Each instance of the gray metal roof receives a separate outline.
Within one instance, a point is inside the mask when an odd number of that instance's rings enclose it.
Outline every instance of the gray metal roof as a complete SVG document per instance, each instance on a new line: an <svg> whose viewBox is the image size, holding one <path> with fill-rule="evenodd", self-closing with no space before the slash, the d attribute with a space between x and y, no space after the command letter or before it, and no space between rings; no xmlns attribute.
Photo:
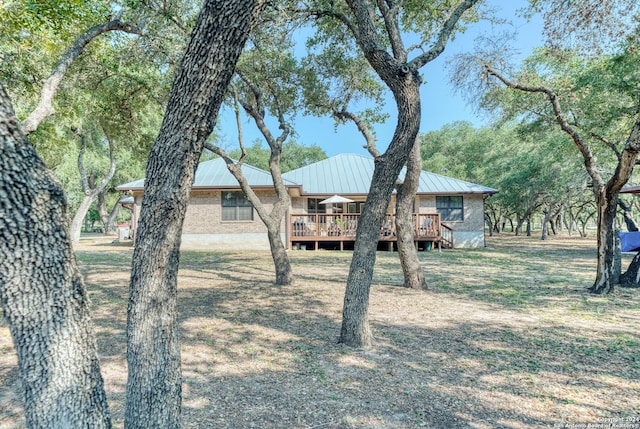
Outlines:
<svg viewBox="0 0 640 429"><path fill-rule="evenodd" d="M284 173L283 177L291 181L302 185L302 193L307 194L367 194L373 173L373 159L359 155L349 154L342 154Z"/></svg>
<svg viewBox="0 0 640 429"><path fill-rule="evenodd" d="M217 158L200 163L197 169L195 178L193 188L237 188L239 185L235 177L231 174L222 158ZM249 165L243 164L242 172L251 187L273 187L273 181L270 173L264 170ZM120 190L139 189L143 189L144 185L144 178L118 186L116 189ZM296 186L296 184L285 179L285 186Z"/></svg>
<svg viewBox="0 0 640 429"><path fill-rule="evenodd" d="M433 173L421 171L419 187L417 193L434 194L452 194L456 193L465 194L494 194L498 192L498 190L485 186L448 177Z"/></svg>
<svg viewBox="0 0 640 429"><path fill-rule="evenodd" d="M354 154L341 154L283 174L283 177L293 182L301 184L303 194L340 194L344 195L363 194L368 194L370 185L374 170L374 159L370 157ZM428 172L422 171L419 184L418 193L427 194L457 194L469 193L492 194L499 191L488 187ZM404 176L404 169L399 176Z"/></svg>
<svg viewBox="0 0 640 429"><path fill-rule="evenodd" d="M374 168L374 161L372 157L353 154L341 154L283 174L283 178L286 186L301 186L303 194L311 195L315 194L322 195L340 194L345 195L364 195L368 194ZM419 194L492 194L499 191L488 187L428 172L422 171L418 190ZM202 163L198 166L193 188L239 188L237 181L228 170L223 159L217 158ZM266 171L245 164L242 168L243 173L251 187L272 187L273 183L270 173ZM117 190L143 189L144 179L117 186ZM405 175L403 169L401 176Z"/></svg>

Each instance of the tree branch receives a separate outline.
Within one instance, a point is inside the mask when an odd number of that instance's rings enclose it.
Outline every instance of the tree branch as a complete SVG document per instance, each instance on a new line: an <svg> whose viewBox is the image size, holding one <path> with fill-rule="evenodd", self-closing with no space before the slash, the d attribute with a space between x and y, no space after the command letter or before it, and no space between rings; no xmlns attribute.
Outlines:
<svg viewBox="0 0 640 429"><path fill-rule="evenodd" d="M54 114L55 111L52 105L52 101L61 81L74 61L81 55L85 47L95 38L100 35L109 31L121 31L133 34L143 35L141 29L129 23L125 23L120 20L120 16L111 20L93 27L81 34L70 49L66 51L50 75L44 82L42 87L38 104L35 108L22 124L22 128L25 134L28 135L37 129L40 123L46 118Z"/></svg>
<svg viewBox="0 0 640 429"><path fill-rule="evenodd" d="M625 144L625 147L621 154L620 160L613 175L607 184L608 191L615 194L626 184L633 171L638 154L640 151L640 115L638 115Z"/></svg>
<svg viewBox="0 0 640 429"><path fill-rule="evenodd" d="M399 65L399 62L387 52L384 46L380 43L376 29L376 22L370 2L363 0L345 0L355 16L357 27L352 30L358 44L372 67L380 74L384 67L380 68L382 64L390 66L393 69Z"/></svg>
<svg viewBox="0 0 640 429"><path fill-rule="evenodd" d="M97 192L102 192L106 188L108 183L113 177L115 173L116 167L114 144L112 139L102 124L101 126L102 130L108 142L109 153L110 161L110 166L109 171L103 179L100 184L96 189Z"/></svg>
<svg viewBox="0 0 640 429"><path fill-rule="evenodd" d="M591 133L590 131L589 136L601 142L606 146L612 150L616 156L617 160L620 161L621 157L621 153L615 145L614 143L599 135L592 132Z"/></svg>
<svg viewBox="0 0 640 429"><path fill-rule="evenodd" d="M481 0L465 0L457 6L444 23L439 33L436 41L434 45L431 49L412 60L410 64L413 69L417 70L433 60L441 54L444 50L449 38L453 32L457 23L463 14L465 12L477 4Z"/></svg>
<svg viewBox="0 0 640 429"><path fill-rule="evenodd" d="M76 128L72 128L72 131L81 138L81 146L78 157L77 165L81 180L83 192L85 195L89 195L91 190L85 168L84 167L84 155L86 151L86 145L87 147L86 139L86 135Z"/></svg>
<svg viewBox="0 0 640 429"><path fill-rule="evenodd" d="M237 163L242 164L247 155L246 149L244 144L243 129L240 111L238 95L236 88L234 86L233 90L234 102L234 111L238 133L238 141L241 152L240 158ZM229 157L225 154L225 155L217 154L224 159Z"/></svg>
<svg viewBox="0 0 640 429"><path fill-rule="evenodd" d="M332 9L330 10L322 9L324 10L302 9L295 9L293 13L298 13L310 17L314 17L318 19L323 18L334 18L338 20L344 24L349 30L356 39L358 35L358 30L356 25L344 14L336 11Z"/></svg>
<svg viewBox="0 0 640 429"><path fill-rule="evenodd" d="M510 88L531 93L541 93L547 98L553 109L556 121L564 132L569 135L576 145L581 153L583 157L586 170L596 186L600 187L604 185L603 179L597 171L595 164L595 158L590 149L577 130L570 125L563 110L560 105L557 95L549 88L542 86L530 86L524 85L511 81L488 65L485 65L485 69L488 75L493 76L499 80L505 85Z"/></svg>
<svg viewBox="0 0 640 429"><path fill-rule="evenodd" d="M398 13L399 11L397 5L390 7L385 0L377 0L377 4L383 18L386 30L388 35L394 58L396 58L400 63L405 63L407 59L407 52L404 48L400 31L398 24Z"/></svg>
<svg viewBox="0 0 640 429"><path fill-rule="evenodd" d="M337 118L341 120L350 120L355 123L359 131L365 139L366 143L363 147L368 150L368 151L374 158L378 158L381 154L377 148L375 144L376 138L370 130L368 126L361 118L349 111L343 109L339 111L334 111L333 115Z"/></svg>

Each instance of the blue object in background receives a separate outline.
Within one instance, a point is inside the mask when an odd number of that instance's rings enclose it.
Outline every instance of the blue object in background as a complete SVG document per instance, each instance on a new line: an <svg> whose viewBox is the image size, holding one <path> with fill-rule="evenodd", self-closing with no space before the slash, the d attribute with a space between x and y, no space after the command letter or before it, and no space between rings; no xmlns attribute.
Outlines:
<svg viewBox="0 0 640 429"><path fill-rule="evenodd" d="M623 252L629 252L637 250L640 250L640 232L620 232L621 250Z"/></svg>

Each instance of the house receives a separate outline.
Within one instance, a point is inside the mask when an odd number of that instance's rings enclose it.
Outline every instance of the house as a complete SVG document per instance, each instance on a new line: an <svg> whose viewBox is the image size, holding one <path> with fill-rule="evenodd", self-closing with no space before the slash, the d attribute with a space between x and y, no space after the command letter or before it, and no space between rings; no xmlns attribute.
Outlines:
<svg viewBox="0 0 640 429"><path fill-rule="evenodd" d="M325 249L352 249L358 220L365 203L374 169L374 161L371 157L352 154L341 154L283 174L283 178L292 201L282 225L282 239L288 248ZM217 158L200 164L197 170L183 229L182 244L184 248L199 249L269 249L266 229L221 158ZM459 248L484 246L484 202L486 197L496 193L495 189L423 171L414 205L415 243L422 249L429 249L434 245ZM242 173L268 210L276 200L270 173L244 164ZM144 179L117 186L117 190L129 192L135 202L132 208L132 234L135 235L144 187ZM392 249L396 242L394 218L395 193L387 210L387 217L381 226L380 247Z"/></svg>

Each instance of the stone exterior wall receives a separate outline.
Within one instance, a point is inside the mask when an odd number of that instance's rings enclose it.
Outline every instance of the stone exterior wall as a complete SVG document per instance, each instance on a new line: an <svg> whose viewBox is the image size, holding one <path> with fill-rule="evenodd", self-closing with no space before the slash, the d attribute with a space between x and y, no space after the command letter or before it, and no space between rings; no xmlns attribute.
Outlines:
<svg viewBox="0 0 640 429"><path fill-rule="evenodd" d="M484 195L467 194L463 195L464 221L448 221L442 223L450 227L454 232L454 247L458 248L469 247L479 247L484 246ZM437 213L436 206L436 197L431 195L420 195L417 206L420 213Z"/></svg>
<svg viewBox="0 0 640 429"><path fill-rule="evenodd" d="M250 221L222 221L222 190L194 190L187 210L183 230L183 247L201 249L269 249L266 228L254 208L254 219ZM454 230L454 247L459 248L484 246L484 195L463 195L464 213L464 221L454 222L442 222ZM419 195L415 207L419 213L437 213L435 195ZM275 190L258 190L257 192L267 211L271 210L276 200ZM291 214L304 214L307 210L307 199L304 197L292 198ZM134 208L134 229L139 213L142 193L135 193L136 204ZM282 225L283 242L286 242L286 236L288 217L284 217ZM393 212L394 200L388 209Z"/></svg>
<svg viewBox="0 0 640 429"><path fill-rule="evenodd" d="M266 235L267 229L254 208L252 221L222 221L222 191L218 190L211 190L201 191L197 190L192 192L192 196L186 214L183 230L183 234L244 234L263 233ZM275 191L271 190L259 190L255 192L259 196L267 211L270 212L276 200ZM285 220L283 220L282 227L284 233Z"/></svg>

